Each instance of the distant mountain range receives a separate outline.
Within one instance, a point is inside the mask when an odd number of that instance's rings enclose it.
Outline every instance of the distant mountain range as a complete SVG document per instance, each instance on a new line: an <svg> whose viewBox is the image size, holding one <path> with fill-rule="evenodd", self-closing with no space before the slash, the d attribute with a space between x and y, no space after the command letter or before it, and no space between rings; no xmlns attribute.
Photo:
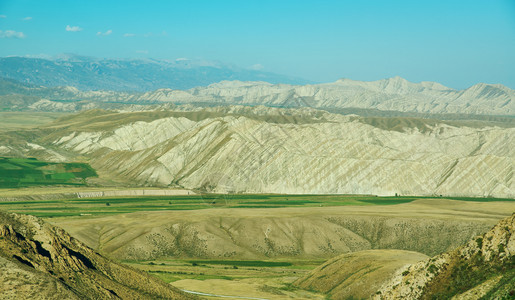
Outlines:
<svg viewBox="0 0 515 300"><path fill-rule="evenodd" d="M427 117L422 114L450 114L515 116L515 91L500 84L488 84L480 83L464 90L455 90L434 82L413 83L399 77L367 82L342 79L332 83L299 85L276 84L260 81L223 81L206 86L183 90L167 88L144 92L124 92L108 90L96 91L82 91L72 86L54 87L46 87L23 83L10 79L0 79L0 110L9 111L29 110L50 111L76 111L94 108L115 109L132 105L192 104L201 106L238 105L252 106L261 105L272 107L310 107L340 113L352 113L363 114L363 110L374 110L381 113L375 116L391 116L391 112L401 113L413 117Z"/></svg>
<svg viewBox="0 0 515 300"><path fill-rule="evenodd" d="M204 86L224 80L264 81L273 83L306 84L311 82L304 79L255 70L241 68L217 62L185 59L170 61L147 59L101 59L70 54L49 58L25 57L6 57L0 58L0 77L16 80L25 83L50 87L63 86L71 86L83 91L98 90L129 91L148 91L161 88L188 89L199 86Z"/></svg>
<svg viewBox="0 0 515 300"><path fill-rule="evenodd" d="M308 107L338 112L344 109L362 109L424 114L462 114L515 116L515 91L503 85L479 83L463 90L452 89L435 82L412 83L400 77L396 77L374 81L360 81L341 79L331 83L313 84L302 79L235 67L216 62L182 59L174 61L101 59L74 55L62 55L53 58L17 57L0 58L0 110L76 111L93 108L116 108L135 104L142 105L171 103L176 104L193 104L205 106L222 105L262 105L272 107Z"/></svg>
<svg viewBox="0 0 515 300"><path fill-rule="evenodd" d="M434 82L412 83L400 77L395 77L376 81L359 81L344 79L331 83L298 86L257 82L226 81L182 92L168 89L164 89L146 93L138 98L143 100L164 101L178 103L188 103L195 102L252 105L263 105L275 107L308 107L328 109L356 108L406 112L429 113L456 113L502 115L513 115L515 111L515 91L500 84L488 84L480 83L464 90L455 90Z"/></svg>

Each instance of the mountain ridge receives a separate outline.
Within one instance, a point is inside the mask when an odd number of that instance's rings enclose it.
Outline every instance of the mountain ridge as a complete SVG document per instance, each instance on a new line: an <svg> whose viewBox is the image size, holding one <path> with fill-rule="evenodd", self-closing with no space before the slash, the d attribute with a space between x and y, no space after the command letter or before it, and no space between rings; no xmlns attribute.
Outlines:
<svg viewBox="0 0 515 300"><path fill-rule="evenodd" d="M120 92L108 90L90 91L82 91L74 87L49 87L29 85L10 79L4 80L0 79L0 104L4 110L75 111L94 108L107 108L116 102L119 107L126 107L133 104L142 105L152 105L170 103L174 104L233 105L245 105L249 106L262 105L272 107L308 107L332 111L351 108L424 114L462 114L515 116L515 91L505 86L480 83L463 90L454 90L433 82L412 83L399 77L393 78L367 82L345 79L331 83L302 85L274 84L262 81L223 80L206 86L184 90L167 87L145 92ZM17 98L28 97L32 97L30 103L21 100L16 103Z"/></svg>
<svg viewBox="0 0 515 300"><path fill-rule="evenodd" d="M428 195L513 197L515 193L513 177L513 153L514 128L489 125L475 126L451 122L395 118L385 119L333 114L309 108L287 109L263 107L231 106L204 108L183 106L174 109L124 112L93 110L69 116L26 133L20 132L6 133L6 143L1 150L2 155L32 155L45 160L58 161L80 157L87 160L99 173L101 177L119 180L121 184L133 184L177 187L191 189L209 188L208 192L225 192L223 183L209 174L223 174L230 179L232 192L255 193L375 194L380 195ZM23 142L23 134L31 136L30 143L40 145L38 149Z"/></svg>
<svg viewBox="0 0 515 300"><path fill-rule="evenodd" d="M149 59L101 59L71 55L53 59L21 57L17 56L0 58L0 77L14 79L22 82L52 87L63 86L73 86L83 91L100 90L131 91L146 91L161 88L187 89L199 86L203 86L226 79L265 80L276 83L280 82L305 84L311 82L304 79L261 71L241 68L216 62L193 60L183 60L169 61Z"/></svg>

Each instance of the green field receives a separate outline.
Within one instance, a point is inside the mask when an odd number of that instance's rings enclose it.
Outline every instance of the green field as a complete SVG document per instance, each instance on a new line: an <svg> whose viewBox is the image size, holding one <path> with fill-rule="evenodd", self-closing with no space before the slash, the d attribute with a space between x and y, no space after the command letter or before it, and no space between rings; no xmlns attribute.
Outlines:
<svg viewBox="0 0 515 300"><path fill-rule="evenodd" d="M97 176L96 172L87 164L83 163L55 163L42 161L32 158L12 158L0 157L0 188L12 188L36 186L55 185L85 185L85 178L90 177Z"/></svg>
<svg viewBox="0 0 515 300"><path fill-rule="evenodd" d="M291 279L302 275L317 267L325 261L323 260L281 259L278 260L274 259L265 261L247 260L176 260L162 259L164 260L146 261L124 261L122 262L136 268L143 270L169 283L187 279L203 281L214 279L218 279L243 282L247 281L271 284L282 291L290 291L294 289L289 283Z"/></svg>
<svg viewBox="0 0 515 300"><path fill-rule="evenodd" d="M128 213L144 211L189 210L209 209L248 208L258 209L267 208L318 207L355 205L363 206L378 205L392 205L408 203L425 197L383 197L364 195L279 195L275 194L265 195L261 194L221 195L209 194L211 195L169 196L114 197L40 200L20 201L6 201L0 202L0 209L15 212L34 215L41 217L60 217L86 215L98 216L103 215ZM498 201L515 201L515 199L489 198L451 198L445 198L466 201L485 202Z"/></svg>
<svg viewBox="0 0 515 300"><path fill-rule="evenodd" d="M246 260L196 260L192 261L187 261L194 265L219 265L233 266L241 267L239 266L250 267L285 267L292 266L292 262L272 261L268 261Z"/></svg>

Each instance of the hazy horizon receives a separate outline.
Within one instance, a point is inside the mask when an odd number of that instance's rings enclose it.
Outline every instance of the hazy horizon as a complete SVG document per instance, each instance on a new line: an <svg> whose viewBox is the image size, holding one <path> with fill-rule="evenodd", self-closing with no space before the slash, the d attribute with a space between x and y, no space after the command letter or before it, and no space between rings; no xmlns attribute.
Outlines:
<svg viewBox="0 0 515 300"><path fill-rule="evenodd" d="M411 82L434 81L455 89L464 89L481 82L492 84L499 83L515 89L515 4L508 0L484 1L435 1L428 3L415 3L408 1L354 3L350 1L324 1L320 2L272 1L249 2L229 1L190 1L186 3L164 2L142 4L137 1L80 1L74 2L22 0L8 0L0 2L0 56L55 55L66 53L103 58L145 58L163 60L174 60L183 58L216 61L245 68L303 78L315 82L333 82L341 78L370 81L399 76Z"/></svg>

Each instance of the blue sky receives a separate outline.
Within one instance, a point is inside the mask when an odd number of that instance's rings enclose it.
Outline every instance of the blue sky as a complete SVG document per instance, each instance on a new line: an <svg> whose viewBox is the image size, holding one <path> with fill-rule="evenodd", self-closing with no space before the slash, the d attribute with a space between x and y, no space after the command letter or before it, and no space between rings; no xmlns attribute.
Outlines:
<svg viewBox="0 0 515 300"><path fill-rule="evenodd" d="M0 0L0 56L72 53L91 56L114 58L144 58L171 59L184 58L216 60L245 67L301 77L319 82L329 82L341 78L361 80L375 80L398 75L412 81L436 81L454 88L465 88L479 82L501 83L515 89L515 0L377 1L291 1L287 0L195 1L116 1L76 0L72 1L32 0Z"/></svg>

